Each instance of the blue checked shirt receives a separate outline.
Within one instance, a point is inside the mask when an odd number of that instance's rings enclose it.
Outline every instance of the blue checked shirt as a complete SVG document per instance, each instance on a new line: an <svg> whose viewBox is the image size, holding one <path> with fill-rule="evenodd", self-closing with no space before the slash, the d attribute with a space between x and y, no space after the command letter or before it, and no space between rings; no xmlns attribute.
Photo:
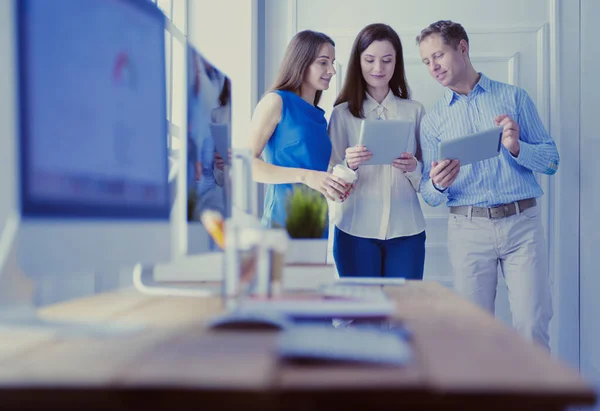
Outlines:
<svg viewBox="0 0 600 411"><path fill-rule="evenodd" d="M535 106L528 94L522 88L491 80L481 73L481 78L472 91L466 96L458 94L448 89L445 95L421 121L421 143L423 155L423 175L420 187L421 194L427 204L435 207L447 201L447 206L460 206L465 205L485 207L491 207L524 199L539 197L544 193L536 180L534 172L552 175L558 170L559 158L555 143L545 129L540 119ZM429 176L432 161L437 160L437 148L440 141L448 140L495 127L494 118L503 114L507 114L518 123L520 131L519 139L520 151L516 158L502 145L500 155L496 157L466 166L461 166L459 174L453 184L443 192L436 189Z"/></svg>

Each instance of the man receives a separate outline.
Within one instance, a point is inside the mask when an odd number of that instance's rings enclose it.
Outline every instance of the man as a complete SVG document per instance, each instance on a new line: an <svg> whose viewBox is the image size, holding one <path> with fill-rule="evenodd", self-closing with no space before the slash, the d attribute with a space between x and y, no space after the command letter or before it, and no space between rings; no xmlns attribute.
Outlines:
<svg viewBox="0 0 600 411"><path fill-rule="evenodd" d="M458 293L493 313L497 284L498 264L501 269L507 285L514 326L525 337L549 348L548 326L552 315L551 293L547 267L547 253L537 198L544 194L532 172L553 175L558 169L559 157L555 144L543 126L532 100L523 89L490 79L473 68L469 55L469 39L463 27L451 21L438 21L421 31L417 39L422 60L432 77L447 89L444 96L424 118L421 124L421 140L424 168L420 189L425 202L434 207L446 202L450 210L448 232L448 250L453 272L455 288ZM496 126L503 126L501 151L499 156L463 167L455 160L436 161L438 142L489 129Z"/></svg>

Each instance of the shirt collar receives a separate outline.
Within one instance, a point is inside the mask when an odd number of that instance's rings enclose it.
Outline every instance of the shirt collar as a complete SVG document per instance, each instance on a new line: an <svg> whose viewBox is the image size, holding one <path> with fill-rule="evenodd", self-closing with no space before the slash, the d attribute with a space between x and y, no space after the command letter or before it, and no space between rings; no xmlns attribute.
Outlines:
<svg viewBox="0 0 600 411"><path fill-rule="evenodd" d="M491 83L490 79L486 77L483 73L480 72L480 78L474 87L473 92L478 91L487 92L491 90ZM447 105L451 105L458 96L459 94L448 88L445 93L445 97Z"/></svg>
<svg viewBox="0 0 600 411"><path fill-rule="evenodd" d="M391 118L395 118L397 113L396 112L396 107L395 100L396 98L393 93L391 88L388 93L380 105L373 97L366 93L366 98L363 104L364 115L366 115L380 106L384 107L386 112L390 114Z"/></svg>

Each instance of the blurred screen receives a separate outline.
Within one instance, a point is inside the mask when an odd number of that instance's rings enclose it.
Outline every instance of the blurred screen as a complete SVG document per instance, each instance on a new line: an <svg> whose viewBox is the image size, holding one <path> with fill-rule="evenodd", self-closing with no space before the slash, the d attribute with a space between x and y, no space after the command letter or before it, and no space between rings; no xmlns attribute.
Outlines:
<svg viewBox="0 0 600 411"><path fill-rule="evenodd" d="M167 131L165 78L164 17L154 5L142 0L119 1L109 0L24 0L19 2L19 59L21 119L22 206L24 214L147 217L168 218L170 210L169 202L167 148L164 141Z"/></svg>
<svg viewBox="0 0 600 411"><path fill-rule="evenodd" d="M188 222L203 221L202 217L208 211L219 214L223 219L230 217L231 211L230 159L231 155L231 80L221 72L192 47L188 45L188 109L187 158Z"/></svg>

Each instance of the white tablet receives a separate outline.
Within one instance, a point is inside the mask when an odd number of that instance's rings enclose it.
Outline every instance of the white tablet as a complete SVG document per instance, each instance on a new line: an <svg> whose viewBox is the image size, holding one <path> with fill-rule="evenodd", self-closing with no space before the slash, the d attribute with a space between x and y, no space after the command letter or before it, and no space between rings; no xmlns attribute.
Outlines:
<svg viewBox="0 0 600 411"><path fill-rule="evenodd" d="M403 285L406 283L406 279L401 277L339 277L334 280L334 284L362 285L379 285L383 286L388 285L396 285L394 286Z"/></svg>
<svg viewBox="0 0 600 411"><path fill-rule="evenodd" d="M379 120L363 119L361 126L359 144L365 146L373 155L371 159L362 164L365 165L391 165L395 159L400 157L403 152L407 152L410 139L414 134L414 125L412 121L396 120Z"/></svg>
<svg viewBox="0 0 600 411"><path fill-rule="evenodd" d="M503 127L496 127L487 130L445 141L441 141L438 145L438 162L447 159L458 159L461 166L467 165L498 156L501 148L501 140Z"/></svg>
<svg viewBox="0 0 600 411"><path fill-rule="evenodd" d="M210 131L214 141L216 150L219 155L225 162L228 166L228 157L229 159L228 151L231 146L230 139L230 133L229 124L225 123L210 123Z"/></svg>

